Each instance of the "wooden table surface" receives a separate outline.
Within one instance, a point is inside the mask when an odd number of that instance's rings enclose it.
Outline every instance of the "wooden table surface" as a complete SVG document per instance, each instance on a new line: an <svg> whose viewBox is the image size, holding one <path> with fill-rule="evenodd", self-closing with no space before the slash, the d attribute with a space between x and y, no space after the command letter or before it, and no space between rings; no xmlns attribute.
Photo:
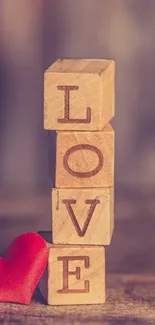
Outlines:
<svg viewBox="0 0 155 325"><path fill-rule="evenodd" d="M155 276L135 275L117 275L111 274L107 276L107 300L105 305L69 306L46 306L42 298L37 290L30 306L24 306L13 304L0 304L0 324L7 324L9 323L14 324L18 323L23 324L49 325L56 324L70 325L71 324L80 325L78 324L99 325L101 324L106 325L126 325L135 324L142 325L155 324Z"/></svg>
<svg viewBox="0 0 155 325"><path fill-rule="evenodd" d="M118 188L116 192L116 218L115 229L111 245L106 248L107 290L107 300L105 306L78 306L56 307L46 306L37 291L31 306L22 306L14 304L0 304L0 324L41 324L61 324L65 325L74 324L96 324L115 325L134 324L145 325L150 324L155 325L155 234L155 190L145 191L140 189ZM32 194L14 193L14 195L3 192L0 196L0 250L2 255L12 239L23 232L30 231L51 230L51 210L50 193Z"/></svg>

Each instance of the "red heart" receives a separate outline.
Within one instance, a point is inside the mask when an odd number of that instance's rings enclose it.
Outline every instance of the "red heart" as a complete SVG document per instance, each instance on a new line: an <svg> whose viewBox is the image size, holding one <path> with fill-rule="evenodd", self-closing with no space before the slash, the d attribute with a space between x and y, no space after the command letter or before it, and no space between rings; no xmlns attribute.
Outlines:
<svg viewBox="0 0 155 325"><path fill-rule="evenodd" d="M46 266L48 258L48 249L46 243L42 237L35 233L25 233L16 238L12 243L8 249L5 259L0 258L0 302L11 302L24 304L29 305L31 300L32 295L37 285Z"/></svg>

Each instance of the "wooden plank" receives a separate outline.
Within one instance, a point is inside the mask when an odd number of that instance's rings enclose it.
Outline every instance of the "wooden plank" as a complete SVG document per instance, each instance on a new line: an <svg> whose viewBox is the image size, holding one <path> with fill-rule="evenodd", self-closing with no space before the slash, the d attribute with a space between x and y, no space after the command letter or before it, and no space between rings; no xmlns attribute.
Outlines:
<svg viewBox="0 0 155 325"><path fill-rule="evenodd" d="M97 304L101 304L105 302L105 251L104 247L96 246L79 246L55 245L49 244L49 255L48 266L39 284L39 288L42 294L46 300L47 304L52 305Z"/></svg>
<svg viewBox="0 0 155 325"><path fill-rule="evenodd" d="M63 132L61 131L57 132L56 157L56 178L55 187L60 188L81 188L112 187L114 184L114 132L109 123L102 132Z"/></svg>
<svg viewBox="0 0 155 325"><path fill-rule="evenodd" d="M114 224L113 193L113 188L79 189L60 189L52 188L52 222L53 244L80 244L103 245L110 245Z"/></svg>
<svg viewBox="0 0 155 325"><path fill-rule="evenodd" d="M102 130L107 123L111 120L114 115L114 85L115 65L113 60L82 60L58 60L50 67L46 70L44 80L44 128L50 130L88 130L86 131Z"/></svg>

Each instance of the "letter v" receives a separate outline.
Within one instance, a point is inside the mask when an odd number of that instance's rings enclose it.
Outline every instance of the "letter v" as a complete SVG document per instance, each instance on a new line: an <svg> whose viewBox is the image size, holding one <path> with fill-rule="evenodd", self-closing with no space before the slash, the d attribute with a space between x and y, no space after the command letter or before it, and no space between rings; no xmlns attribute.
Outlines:
<svg viewBox="0 0 155 325"><path fill-rule="evenodd" d="M86 232L91 219L95 209L96 205L100 203L100 201L96 199L92 200L85 200L86 205L87 204L90 204L90 207L88 211L88 215L84 223L84 225L82 229L80 227L76 217L72 208L71 204L76 204L76 200L72 199L64 199L66 200L62 200L62 201L66 206L68 212L79 237L83 237L84 236Z"/></svg>

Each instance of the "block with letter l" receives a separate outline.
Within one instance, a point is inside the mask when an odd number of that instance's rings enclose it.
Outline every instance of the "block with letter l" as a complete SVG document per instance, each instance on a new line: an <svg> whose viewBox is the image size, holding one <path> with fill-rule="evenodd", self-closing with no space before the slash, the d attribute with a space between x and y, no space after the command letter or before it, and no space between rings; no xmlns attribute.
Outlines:
<svg viewBox="0 0 155 325"><path fill-rule="evenodd" d="M101 304L105 302L105 251L104 247L98 246L82 246L60 245L55 245L49 244L49 253L48 266L41 279L39 285L39 289L49 305L63 305L86 304Z"/></svg>
<svg viewBox="0 0 155 325"><path fill-rule="evenodd" d="M52 188L52 235L54 244L75 244L104 245L108 245L110 244L114 226L114 188L113 187L109 188L93 188L89 189L83 188L78 189L74 188L70 189L62 189Z"/></svg>
<svg viewBox="0 0 155 325"><path fill-rule="evenodd" d="M58 60L50 67L46 70L44 78L44 128L50 130L72 130L97 131L102 130L107 123L111 120L114 115L114 88L115 64L113 60L90 60L86 59L70 60L63 59L65 60Z"/></svg>

